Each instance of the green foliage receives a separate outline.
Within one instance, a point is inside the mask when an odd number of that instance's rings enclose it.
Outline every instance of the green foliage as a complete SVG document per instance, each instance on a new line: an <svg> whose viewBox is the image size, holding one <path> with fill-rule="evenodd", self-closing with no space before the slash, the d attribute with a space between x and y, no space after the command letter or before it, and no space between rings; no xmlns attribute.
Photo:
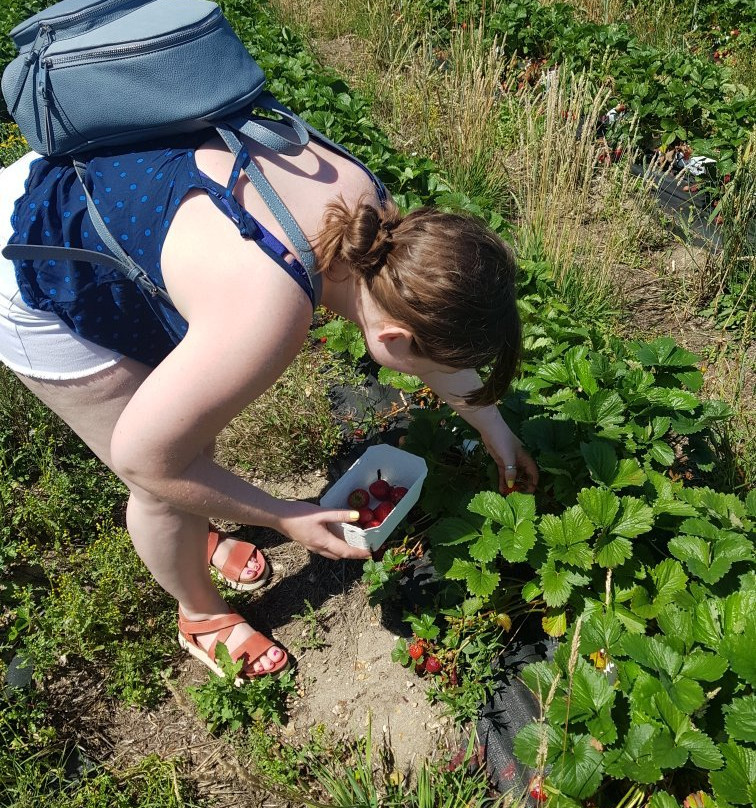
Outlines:
<svg viewBox="0 0 756 808"><path fill-rule="evenodd" d="M224 644L219 644L216 649L216 658L225 676L210 676L207 682L199 686L187 689L199 712L211 732L228 730L232 732L255 722L265 724L272 722L280 725L285 720L287 700L295 690L295 682L289 670L275 676L264 676L254 677L237 686L235 681L244 664L242 659L234 664Z"/></svg>
<svg viewBox="0 0 756 808"><path fill-rule="evenodd" d="M509 597L506 612L540 609L544 631L562 640L553 661L527 666L522 677L543 704L544 722L524 728L514 749L525 765L547 767L546 787L561 806L598 796L611 781L647 786L658 783L677 794L693 782L712 791L718 804L744 804L752 787L754 649L756 642L754 540L756 536L756 494L741 498L703 484L718 449L711 428L729 416L726 406L699 397L702 381L697 358L668 339L623 342L578 325L548 291L548 279L538 266L530 265L521 300L525 323L524 372L501 407L507 421L522 437L542 471L537 494L497 494L492 460L460 448L469 431L449 408L421 414L411 425L404 448L424 456L429 466L421 504L431 523L423 535L439 580L435 599L407 619L417 637L424 637L447 666L454 659L456 676L433 680L432 697L446 701L459 716L474 717L475 709L456 688L487 677L482 661L453 652L486 636L489 661L496 644L486 620ZM402 642L393 656L404 665L412 664ZM466 625L465 639L459 644L458 625ZM660 790L654 801L663 807L666 795Z"/></svg>
<svg viewBox="0 0 756 808"><path fill-rule="evenodd" d="M18 639L24 652L33 661L37 677L47 673L69 658L77 657L113 666L113 679L108 682L108 692L130 703L140 705L152 704L164 693L160 678L161 661L166 662L175 651L173 640L173 606L135 554L126 530L100 525L91 545L71 552L63 565L50 559L46 570L51 590L40 592L30 585L22 590L15 610L16 619L9 636L10 641ZM147 641L140 634L145 631L151 632Z"/></svg>

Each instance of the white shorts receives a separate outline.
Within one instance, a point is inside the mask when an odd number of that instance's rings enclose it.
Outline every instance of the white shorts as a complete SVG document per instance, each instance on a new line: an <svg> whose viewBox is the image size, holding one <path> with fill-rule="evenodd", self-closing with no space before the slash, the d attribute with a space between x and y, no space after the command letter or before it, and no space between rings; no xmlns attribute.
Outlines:
<svg viewBox="0 0 756 808"><path fill-rule="evenodd" d="M17 373L34 378L49 380L63 380L83 378L115 365L122 358L120 354L99 346L77 335L55 314L30 308L22 300L12 262L0 256L0 361ZM40 155L31 152L0 172L0 247L5 247L12 234L11 218L16 200L23 194L31 162Z"/></svg>

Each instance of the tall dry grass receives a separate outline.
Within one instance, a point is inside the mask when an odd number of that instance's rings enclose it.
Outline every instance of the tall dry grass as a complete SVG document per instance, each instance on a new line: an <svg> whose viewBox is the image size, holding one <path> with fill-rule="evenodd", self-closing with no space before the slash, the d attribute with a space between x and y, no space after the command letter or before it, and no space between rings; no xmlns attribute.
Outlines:
<svg viewBox="0 0 756 808"><path fill-rule="evenodd" d="M620 161L595 134L597 124L608 108L609 88L596 88L586 76L555 70L547 74L539 87L502 98L518 140L507 156L510 186L517 203L521 246L526 255L537 250L552 264L556 284L576 303L588 303L596 314L621 308L627 272L643 260L644 245L656 237L656 222L649 190L632 172L632 155L624 154Z"/></svg>

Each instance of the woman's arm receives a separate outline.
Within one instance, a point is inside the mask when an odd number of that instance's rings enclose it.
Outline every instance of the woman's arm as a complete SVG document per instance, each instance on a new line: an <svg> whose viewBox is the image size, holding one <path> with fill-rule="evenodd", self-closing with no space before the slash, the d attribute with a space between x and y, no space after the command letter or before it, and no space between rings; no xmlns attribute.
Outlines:
<svg viewBox="0 0 756 808"><path fill-rule="evenodd" d="M271 527L326 557L365 557L368 553L348 545L328 530L328 523L350 520L349 511L326 510L310 503L278 500L213 462L202 452L237 414L277 380L296 355L306 337L313 311L307 298L294 281L252 243L240 240L237 233L223 232L228 223L211 218L214 211L200 204L200 212L208 218L196 227L196 234L184 228L180 250L173 250L173 260L164 263L165 280L173 300L190 325L186 336L142 384L123 412L113 433L111 459L119 476L171 504L189 512L245 524Z"/></svg>
<svg viewBox="0 0 756 808"><path fill-rule="evenodd" d="M473 407L466 403L464 396L481 387L482 382L477 372L470 369L451 373L439 371L426 372L423 376L423 382L428 386L466 421L478 431L486 448L497 464L499 470L500 490L504 493L518 481L527 492L535 491L539 476L536 464L504 421L497 407L493 405L480 407Z"/></svg>

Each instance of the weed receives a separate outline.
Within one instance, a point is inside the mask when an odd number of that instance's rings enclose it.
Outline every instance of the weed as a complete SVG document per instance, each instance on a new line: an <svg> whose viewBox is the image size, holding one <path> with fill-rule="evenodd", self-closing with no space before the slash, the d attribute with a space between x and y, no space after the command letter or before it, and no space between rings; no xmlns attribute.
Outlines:
<svg viewBox="0 0 756 808"><path fill-rule="evenodd" d="M187 689L199 712L211 732L223 730L235 731L254 722L282 724L286 717L287 699L296 691L292 673L288 670L276 676L261 676L252 678L240 686L233 684L244 663L242 659L234 664L223 643L216 647L216 658L225 676L212 675L205 684Z"/></svg>
<svg viewBox="0 0 756 808"><path fill-rule="evenodd" d="M154 669L155 660L173 651L173 642L168 640L168 624L173 622L173 606L135 554L126 531L107 524L98 526L97 537L91 546L71 553L66 561L67 569L57 570L48 565L47 571L51 584L50 591L41 595L29 584L22 591L16 612L23 649L33 661L37 677L55 668L60 659L70 655L105 662L117 659L117 681L122 685L127 699L148 700L154 695L156 684ZM132 644L130 637L137 630L151 631L150 653L145 649L126 662L125 650L117 648L120 643Z"/></svg>
<svg viewBox="0 0 756 808"><path fill-rule="evenodd" d="M302 639L297 642L300 651L305 650L317 650L328 646L324 636L324 632L325 622L328 617L328 611L326 607L316 610L314 609L309 600L305 599L305 610L300 614L293 615L293 619L299 619L305 624L301 634Z"/></svg>

